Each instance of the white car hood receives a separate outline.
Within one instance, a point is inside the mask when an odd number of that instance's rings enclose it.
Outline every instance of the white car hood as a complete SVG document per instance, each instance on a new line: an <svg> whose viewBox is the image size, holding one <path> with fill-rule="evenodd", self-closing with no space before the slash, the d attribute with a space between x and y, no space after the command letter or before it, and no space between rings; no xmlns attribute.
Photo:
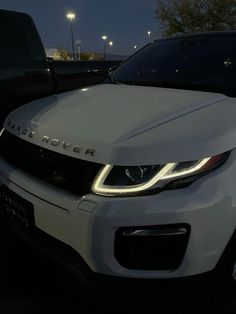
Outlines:
<svg viewBox="0 0 236 314"><path fill-rule="evenodd" d="M221 153L234 147L236 142L236 99L227 97L221 94L193 91L151 87L104 84L78 90L37 100L18 109L9 115L5 122L4 127L10 132L28 141L63 154L104 164L121 165L142 165L193 160ZM66 149L62 147L62 142L81 147L80 153L73 151L68 145ZM34 136L28 136L16 130L16 125L25 130L35 132ZM49 143L53 139L59 140L58 146L54 146ZM46 135L50 140L47 144L41 140ZM94 154L85 154L88 149L93 150Z"/></svg>

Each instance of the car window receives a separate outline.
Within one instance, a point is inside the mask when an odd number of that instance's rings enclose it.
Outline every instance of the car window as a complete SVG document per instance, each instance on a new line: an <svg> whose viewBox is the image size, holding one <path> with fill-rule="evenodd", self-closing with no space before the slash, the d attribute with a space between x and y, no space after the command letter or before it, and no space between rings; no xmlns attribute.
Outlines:
<svg viewBox="0 0 236 314"><path fill-rule="evenodd" d="M116 71L112 75L113 79L125 84L131 84L157 86L167 85L179 88L187 88L199 90L222 92L229 94L235 94L236 62L236 36L226 36L197 36L167 40L156 42L149 45L134 56L125 63Z"/></svg>
<svg viewBox="0 0 236 314"><path fill-rule="evenodd" d="M7 60L15 59L13 60L21 59L19 60L26 59L32 59L31 53L30 46L27 40L22 27L13 16L2 14L0 14L0 43L1 41L0 50L0 60Z"/></svg>

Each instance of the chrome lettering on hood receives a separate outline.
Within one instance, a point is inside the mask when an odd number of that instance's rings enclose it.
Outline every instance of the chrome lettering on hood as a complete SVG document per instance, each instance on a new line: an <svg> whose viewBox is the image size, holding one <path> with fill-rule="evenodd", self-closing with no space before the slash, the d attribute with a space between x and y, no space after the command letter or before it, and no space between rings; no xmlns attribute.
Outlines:
<svg viewBox="0 0 236 314"><path fill-rule="evenodd" d="M55 138L44 135L41 139L41 142L48 145L55 147L59 147L65 150L70 150L74 152L75 153L89 155L93 157L95 154L96 150L92 148L86 148L79 146L71 144L73 143L63 141ZM11 120L7 122L8 127L16 133L16 134L21 135L25 137L34 138L36 134L36 132L34 132L19 125L15 124L14 124Z"/></svg>
<svg viewBox="0 0 236 314"><path fill-rule="evenodd" d="M32 131L22 127L18 125L13 123L12 121L8 121L7 125L17 134L25 136L31 138L33 138L36 133L37 132L32 132Z"/></svg>

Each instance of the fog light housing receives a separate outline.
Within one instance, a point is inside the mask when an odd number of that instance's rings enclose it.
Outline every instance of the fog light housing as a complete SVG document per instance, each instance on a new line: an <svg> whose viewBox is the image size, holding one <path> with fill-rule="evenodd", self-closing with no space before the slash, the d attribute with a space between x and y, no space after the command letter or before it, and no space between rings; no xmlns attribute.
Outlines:
<svg viewBox="0 0 236 314"><path fill-rule="evenodd" d="M188 243L190 232L190 226L186 224L180 224L178 225L170 225L146 227L122 228L117 231L115 237L115 256L120 265L128 269L143 270L174 270L179 267L183 259Z"/></svg>

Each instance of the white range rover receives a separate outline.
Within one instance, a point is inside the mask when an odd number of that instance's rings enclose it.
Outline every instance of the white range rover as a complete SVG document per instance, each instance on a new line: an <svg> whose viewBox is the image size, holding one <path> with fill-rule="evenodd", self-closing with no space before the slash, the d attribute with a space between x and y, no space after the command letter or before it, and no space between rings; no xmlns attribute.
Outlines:
<svg viewBox="0 0 236 314"><path fill-rule="evenodd" d="M201 274L217 269L233 280L235 276L236 254L236 77L236 32L221 32L188 36L152 42L113 71L102 84L35 101L11 113L6 120L0 137L1 153L0 163L1 197L1 217L15 231L42 249L53 252L53 248L59 248L61 260L65 259L64 249L71 252L86 268L93 273L132 278L177 278Z"/></svg>

